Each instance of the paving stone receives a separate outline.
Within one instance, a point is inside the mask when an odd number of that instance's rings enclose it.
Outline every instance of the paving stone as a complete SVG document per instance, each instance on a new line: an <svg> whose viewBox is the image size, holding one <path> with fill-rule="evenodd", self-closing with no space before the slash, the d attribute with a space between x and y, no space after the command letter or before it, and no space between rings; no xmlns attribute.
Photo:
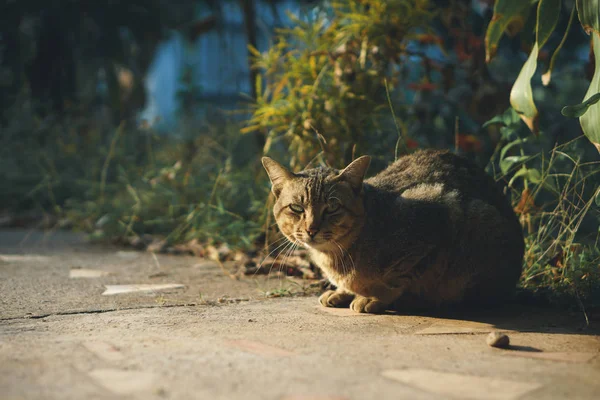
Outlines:
<svg viewBox="0 0 600 400"><path fill-rule="evenodd" d="M90 341L82 343L85 348L103 360L113 362L122 360L126 358L121 351L115 346L107 342L97 341Z"/></svg>
<svg viewBox="0 0 600 400"><path fill-rule="evenodd" d="M239 349L244 351L262 356L269 357L287 357L296 354L287 350L258 342L242 339L237 340L227 340L225 343L227 346Z"/></svg>
<svg viewBox="0 0 600 400"><path fill-rule="evenodd" d="M120 258L127 259L135 259L139 257L140 257L141 253L136 251L117 251L116 253Z"/></svg>
<svg viewBox="0 0 600 400"><path fill-rule="evenodd" d="M22 255L4 254L0 256L0 262L10 263L21 262L46 262L50 260L50 257L45 256L33 255Z"/></svg>
<svg viewBox="0 0 600 400"><path fill-rule="evenodd" d="M285 396L280 400L348 400L348 398L346 397L334 395L293 395L289 396Z"/></svg>
<svg viewBox="0 0 600 400"><path fill-rule="evenodd" d="M69 275L70 278L96 278L111 275L111 272L107 271L91 269L79 268L75 268L70 270Z"/></svg>
<svg viewBox="0 0 600 400"><path fill-rule="evenodd" d="M395 380L410 386L430 393L462 399L515 400L528 393L541 387L542 385L536 382L527 382L507 380L498 378L490 377L467 375L429 370L425 369L405 369L401 370L387 370L382 373L384 377Z"/></svg>
<svg viewBox="0 0 600 400"><path fill-rule="evenodd" d="M458 334L481 333L489 333L496 330L498 328L491 324L468 321L453 320L451 321L437 322L415 333L417 334L424 335L451 334ZM503 329L503 332L514 332L512 331Z"/></svg>
<svg viewBox="0 0 600 400"><path fill-rule="evenodd" d="M155 292L176 289L180 289L186 287L182 284L131 284L127 285L105 285L106 290L101 295L111 295L127 293L142 292Z"/></svg>
<svg viewBox="0 0 600 400"><path fill-rule="evenodd" d="M126 371L115 369L97 369L89 372L89 375L99 384L108 390L116 394L123 395L128 395L140 392L151 390L158 387L158 376L149 372L135 371Z"/></svg>

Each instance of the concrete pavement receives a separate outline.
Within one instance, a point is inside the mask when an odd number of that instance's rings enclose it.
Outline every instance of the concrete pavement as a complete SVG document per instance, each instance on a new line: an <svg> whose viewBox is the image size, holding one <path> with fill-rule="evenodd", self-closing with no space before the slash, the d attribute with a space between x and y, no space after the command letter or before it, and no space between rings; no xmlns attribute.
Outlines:
<svg viewBox="0 0 600 400"><path fill-rule="evenodd" d="M348 310L320 308L315 296L269 298L265 294L308 293L309 281L271 279L261 276L232 280L217 263L192 257L157 255L129 252L115 247L89 245L79 236L62 232L0 231L0 399L432 399L596 399L600 390L600 339L594 327L583 329L583 315L543 309L512 307L488 313L481 312L448 316L357 315ZM150 285L180 284L182 288L103 295L109 285ZM485 337L492 329L507 332L511 340L511 349L497 349L486 346Z"/></svg>

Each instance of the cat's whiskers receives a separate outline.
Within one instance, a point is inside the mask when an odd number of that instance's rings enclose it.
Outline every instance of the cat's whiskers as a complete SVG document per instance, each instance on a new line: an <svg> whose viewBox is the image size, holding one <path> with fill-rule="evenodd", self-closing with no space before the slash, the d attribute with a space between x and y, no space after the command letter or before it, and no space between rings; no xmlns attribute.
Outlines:
<svg viewBox="0 0 600 400"><path fill-rule="evenodd" d="M341 270L342 274L346 275L347 271L347 270L346 266L344 262L343 255L341 252L341 250L339 254L335 250L331 253L333 254L334 264L334 268L338 270L338 258L339 258ZM334 240L334 244L336 244L337 246L337 244Z"/></svg>
<svg viewBox="0 0 600 400"><path fill-rule="evenodd" d="M280 243L286 240L288 240L287 237L283 236L282 237L276 240L271 243L265 243L265 247L264 249L265 251L269 249L268 248L272 246Z"/></svg>
<svg viewBox="0 0 600 400"><path fill-rule="evenodd" d="M333 240L332 240L334 244L336 244L340 250L343 258L343 253L346 253L351 263L350 270L347 272L349 273L354 271L355 269L356 271L356 266L352 257L350 253L340 245L337 241Z"/></svg>
<svg viewBox="0 0 600 400"><path fill-rule="evenodd" d="M261 268L264 263L269 257L272 254L279 249L285 246L290 244L292 242L286 242L287 238L283 237L284 238L279 239L272 244L274 244L283 241L283 243L281 243L266 256L264 257L262 261L256 269L253 275L253 276L256 275ZM273 260L276 261L277 257ZM283 251L282 249L279 254ZM271 267L272 269L272 265L271 263Z"/></svg>
<svg viewBox="0 0 600 400"><path fill-rule="evenodd" d="M332 252L333 258L333 266L336 271L338 268L338 255L336 251ZM344 270L343 265L342 263L342 271Z"/></svg>
<svg viewBox="0 0 600 400"><path fill-rule="evenodd" d="M281 250L273 260L273 261L270 266L269 271L267 275L270 275L272 271L273 266L277 263L278 258L285 252L289 251L289 249L293 247L294 243L295 242L288 242L285 247ZM278 269L279 271L279 266Z"/></svg>
<svg viewBox="0 0 600 400"><path fill-rule="evenodd" d="M282 270L282 268L285 268L286 263L290 256L291 256L298 246L298 241L294 240L296 241L292 242L292 246L287 250L283 260L278 269L279 269L280 273Z"/></svg>
<svg viewBox="0 0 600 400"><path fill-rule="evenodd" d="M333 257L333 269L335 270L339 270L338 267L338 255L336 251L332 251L331 253ZM344 269L343 264L341 265L342 273L344 273ZM342 260L340 259L340 261L344 261Z"/></svg>

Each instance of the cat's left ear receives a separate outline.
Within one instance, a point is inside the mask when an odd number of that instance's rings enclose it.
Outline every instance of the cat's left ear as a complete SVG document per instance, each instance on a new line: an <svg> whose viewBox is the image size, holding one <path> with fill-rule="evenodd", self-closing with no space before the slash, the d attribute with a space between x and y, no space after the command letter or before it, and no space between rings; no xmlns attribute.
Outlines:
<svg viewBox="0 0 600 400"><path fill-rule="evenodd" d="M355 191L362 189L362 184L368 168L370 164L371 160L371 156L361 156L355 160L350 163L346 168L341 171L338 177L348 182Z"/></svg>

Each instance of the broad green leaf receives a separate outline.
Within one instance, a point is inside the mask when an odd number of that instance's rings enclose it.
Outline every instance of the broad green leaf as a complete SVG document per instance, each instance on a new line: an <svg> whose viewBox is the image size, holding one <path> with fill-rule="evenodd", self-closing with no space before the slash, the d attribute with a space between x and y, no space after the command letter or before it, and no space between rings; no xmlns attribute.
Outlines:
<svg viewBox="0 0 600 400"><path fill-rule="evenodd" d="M536 41L540 50L542 48L556 27L560 15L561 7L561 0L540 0L537 11Z"/></svg>
<svg viewBox="0 0 600 400"><path fill-rule="evenodd" d="M537 11L536 42L529 57L518 76L514 84L510 94L510 102L512 106L533 133L538 135L538 112L533 99L533 95L531 85L531 79L537 68L537 58L540 50L555 29L559 17L561 6L561 0L540 0Z"/></svg>
<svg viewBox="0 0 600 400"><path fill-rule="evenodd" d="M539 50L537 42L533 48L531 53L521 70L511 90L510 97L510 104L533 133L537 135L538 131L538 112L534 102L531 84L531 79L536 70Z"/></svg>
<svg viewBox="0 0 600 400"><path fill-rule="evenodd" d="M522 28L529 14L532 2L525 0L497 0L494 6L494 14L488 26L485 39L486 53L486 62L489 63L496 53L498 44L502 36L509 26L511 27L510 31L513 35L519 32Z"/></svg>
<svg viewBox="0 0 600 400"><path fill-rule="evenodd" d="M595 104L589 106L589 109L580 117L580 121L583 131L586 136L598 150L600 153L600 104L597 99ZM595 61L595 72L587 92L584 98L584 102L598 95L600 91L600 37L598 33L594 32L592 35L593 46ZM591 0L589 1L595 2L598 6L598 1ZM600 14L600 10L597 9L596 13Z"/></svg>
<svg viewBox="0 0 600 400"><path fill-rule="evenodd" d="M596 94L592 96L586 100L582 103L576 105L570 106L565 106L561 111L562 115L567 117L574 118L578 118L584 115L590 107L600 101L600 93L596 93Z"/></svg>
<svg viewBox="0 0 600 400"><path fill-rule="evenodd" d="M600 0L577 0L576 4L579 17L581 23L587 33L592 35L592 43L595 60L595 72L587 92L584 98L582 105L591 100L600 92ZM600 152L600 104L595 100L594 104L589 105L587 110L580 116L580 121L583 131L586 136Z"/></svg>
<svg viewBox="0 0 600 400"><path fill-rule="evenodd" d="M576 0L576 3L579 19L586 32L589 34L593 31L600 35L600 0Z"/></svg>

